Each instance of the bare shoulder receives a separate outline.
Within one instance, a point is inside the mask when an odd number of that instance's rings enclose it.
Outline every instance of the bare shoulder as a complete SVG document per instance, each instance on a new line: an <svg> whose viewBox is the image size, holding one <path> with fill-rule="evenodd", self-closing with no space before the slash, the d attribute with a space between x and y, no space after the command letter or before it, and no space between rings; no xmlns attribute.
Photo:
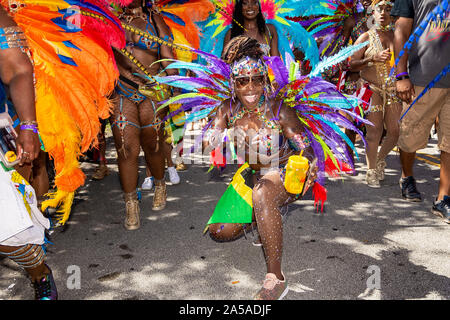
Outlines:
<svg viewBox="0 0 450 320"><path fill-rule="evenodd" d="M297 116L296 113L295 109L286 105L280 100L275 100L275 101L272 107L275 115L279 115L280 122L287 122L291 120L292 120L292 118Z"/></svg>
<svg viewBox="0 0 450 320"><path fill-rule="evenodd" d="M225 99L221 104L218 110L217 114L222 117L228 117L230 114L231 116L231 108L234 108L234 105L232 100L230 99Z"/></svg>
<svg viewBox="0 0 450 320"><path fill-rule="evenodd" d="M276 27L272 24L266 24L266 25L271 33L272 34L277 34L277 32Z"/></svg>
<svg viewBox="0 0 450 320"><path fill-rule="evenodd" d="M12 26L16 26L16 24L13 19L9 16L5 9L1 6L0 7L0 28L3 28Z"/></svg>
<svg viewBox="0 0 450 320"><path fill-rule="evenodd" d="M171 32L169 27L164 20L159 14L153 14L152 12L152 16L156 25L161 32L169 33Z"/></svg>

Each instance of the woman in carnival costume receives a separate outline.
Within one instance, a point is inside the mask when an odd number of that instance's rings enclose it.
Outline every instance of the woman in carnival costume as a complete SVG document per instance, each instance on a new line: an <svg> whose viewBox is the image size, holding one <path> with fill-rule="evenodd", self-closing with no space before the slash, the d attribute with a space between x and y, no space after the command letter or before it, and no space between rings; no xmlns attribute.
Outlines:
<svg viewBox="0 0 450 320"><path fill-rule="evenodd" d="M294 57L292 48L299 48L310 62L312 67L315 67L319 60L319 53L315 39L301 26L288 19L298 16L308 8L304 6L302 0L213 0L217 10L208 20L201 24L203 28L203 35L200 46L201 50L220 57L224 47L234 36L243 35L255 38L261 44L265 55L279 56L286 62L287 56Z"/></svg>
<svg viewBox="0 0 450 320"><path fill-rule="evenodd" d="M375 22L375 26L358 38L356 44L369 41L369 46L358 51L351 57L350 64L352 71L359 71L363 81L367 83L372 93L370 104L367 114L367 119L374 124L367 127L366 139L367 143L366 154L368 170L367 168L366 182L369 187L380 188L380 181L384 180L386 162L385 158L397 143L399 132L399 120L402 109L402 105L400 101L396 96L395 75L389 75L391 67L391 59L394 43L393 44L394 34L392 28L390 13L393 3L389 1L379 0L374 0L372 4ZM386 135L383 140L380 150L378 151L379 144L383 131L386 126Z"/></svg>
<svg viewBox="0 0 450 320"><path fill-rule="evenodd" d="M6 113L0 114L0 150L2 161L0 161L0 205L2 213L0 220L0 255L8 257L26 270L30 278L35 291L35 299L42 300L57 300L57 291L51 270L45 263L46 252L44 248L45 238L44 231L50 227L50 221L44 217L37 207L37 199L34 190L29 184L12 166L18 160L21 167L25 164L31 165L32 161L38 157L40 148L37 128L36 113L34 102L33 67L26 53L29 48L23 32L1 6L0 9L0 77L9 88L20 121L17 139L8 139L8 135L12 133L13 123L5 108ZM1 101L6 104L6 95L1 97Z"/></svg>
<svg viewBox="0 0 450 320"><path fill-rule="evenodd" d="M278 37L276 28L271 24L266 24L261 8L261 4L259 0L238 0L236 3L233 14L233 20L231 29L225 34L224 47L233 38L240 35L247 36L257 40L261 48L266 56L279 56L278 47Z"/></svg>
<svg viewBox="0 0 450 320"><path fill-rule="evenodd" d="M242 36L230 40L225 48L222 60L203 52L198 52L207 61L207 65L178 62L172 63L171 68L186 68L195 73L196 77L166 77L159 81L191 91L166 101L162 106L179 101L185 110L193 110L193 114L208 116L213 119L206 127L201 140L211 151L212 164L223 166L232 157L243 164L238 170L207 224L211 237L218 242L232 241L257 228L266 259L267 273L263 287L256 295L255 299L281 299L287 292L287 282L281 269L282 249L282 216L287 204L298 199L312 186L316 204L326 199L326 191L316 180L323 182L325 171L339 170L345 162L352 162L345 150L346 137L335 123L357 130L347 119L335 111L352 108L353 104L335 90L333 85L316 76L328 66L326 62L319 64L309 77L300 76L297 63L288 64L289 68L284 65L279 57L265 57L257 40ZM269 67L280 87L274 93L268 77ZM223 156L224 143L230 147Z"/></svg>
<svg viewBox="0 0 450 320"><path fill-rule="evenodd" d="M167 61L154 63L160 59L174 59L172 48L166 44L173 39L169 28L158 12L157 8L152 6L152 1L148 4L142 0L134 0L125 7L119 17L126 30L126 47L115 54L120 73L120 77L113 98L116 101L112 118L113 122L113 133L118 156L119 172L126 208L126 217L123 226L128 230L137 230L140 226L140 212L138 196L136 189L138 181L138 159L141 147L143 148L147 165L155 179L155 191L153 201L152 210L156 211L164 209L166 205L165 160L162 146L164 139L163 113L156 110L156 102L169 97L170 93L169 88L161 86L155 82L144 80L136 74L146 75L152 77L160 72L161 65L164 67L168 65Z"/></svg>

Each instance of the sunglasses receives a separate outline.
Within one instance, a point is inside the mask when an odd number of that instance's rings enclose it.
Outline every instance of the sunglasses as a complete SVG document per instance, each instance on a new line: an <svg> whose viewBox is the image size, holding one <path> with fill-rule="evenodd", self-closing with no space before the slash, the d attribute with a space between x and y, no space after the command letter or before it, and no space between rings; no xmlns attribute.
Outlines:
<svg viewBox="0 0 450 320"><path fill-rule="evenodd" d="M392 10L392 6L390 5L384 5L386 6L381 5L380 6L376 6L375 9L376 12L381 13L384 11L390 11Z"/></svg>
<svg viewBox="0 0 450 320"><path fill-rule="evenodd" d="M245 87L250 84L251 81L254 85L260 85L264 84L265 78L262 74L261 76L245 77L240 77L235 79L236 86L237 88L241 88Z"/></svg>

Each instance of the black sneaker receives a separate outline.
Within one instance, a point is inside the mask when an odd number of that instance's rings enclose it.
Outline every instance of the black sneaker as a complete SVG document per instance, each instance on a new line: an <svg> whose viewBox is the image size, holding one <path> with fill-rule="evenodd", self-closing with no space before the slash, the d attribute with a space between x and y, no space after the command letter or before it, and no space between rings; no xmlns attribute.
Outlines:
<svg viewBox="0 0 450 320"><path fill-rule="evenodd" d="M421 202L422 200L420 192L417 190L416 186L416 182L413 176L408 176L410 177L402 178L400 180L400 184L402 196L404 200L415 202Z"/></svg>
<svg viewBox="0 0 450 320"><path fill-rule="evenodd" d="M450 224L450 197L448 196L444 196L444 199L436 202L436 201L433 202L432 211L432 213L444 219L444 222Z"/></svg>
<svg viewBox="0 0 450 320"><path fill-rule="evenodd" d="M35 300L56 300L58 299L58 295L56 286L50 269L47 265L47 267L50 271L50 273L44 276L44 277L37 281L32 283L35 291Z"/></svg>

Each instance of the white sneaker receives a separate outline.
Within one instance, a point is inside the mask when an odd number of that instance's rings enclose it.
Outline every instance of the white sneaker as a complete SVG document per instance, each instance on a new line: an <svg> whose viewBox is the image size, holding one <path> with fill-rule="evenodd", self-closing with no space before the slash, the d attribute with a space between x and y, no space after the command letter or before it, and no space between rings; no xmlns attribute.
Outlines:
<svg viewBox="0 0 450 320"><path fill-rule="evenodd" d="M180 182L180 178L175 167L168 167L167 170L169 174L169 179L170 181L173 185L181 183Z"/></svg>
<svg viewBox="0 0 450 320"><path fill-rule="evenodd" d="M142 185L142 189L145 190L151 190L153 188L153 184L154 178L152 177L146 177Z"/></svg>

